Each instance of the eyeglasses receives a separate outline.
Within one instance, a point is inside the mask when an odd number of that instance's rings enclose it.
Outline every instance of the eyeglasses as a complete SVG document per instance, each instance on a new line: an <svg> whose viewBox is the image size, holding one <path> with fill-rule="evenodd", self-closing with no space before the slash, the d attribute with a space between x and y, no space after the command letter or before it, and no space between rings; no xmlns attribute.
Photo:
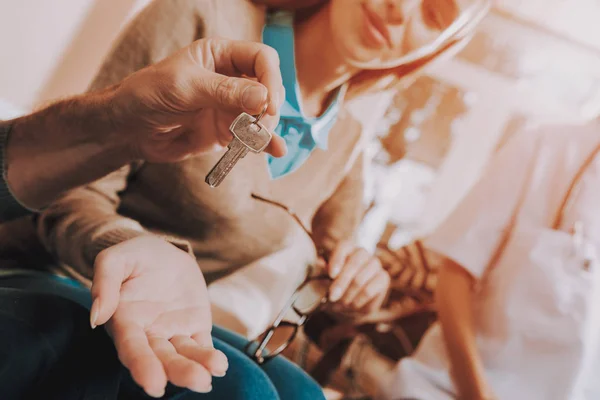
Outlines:
<svg viewBox="0 0 600 400"><path fill-rule="evenodd" d="M246 354L260 365L265 363L282 353L295 339L300 328L305 325L311 315L321 308L327 301L329 297L329 289L332 279L327 275L312 276L312 268L303 282L296 290L285 305L271 326L266 331L253 341L249 342L245 349ZM309 237L315 246L318 256L323 257L325 252L317 244L311 231L307 229L298 216L283 204L252 194L252 198L279 207L292 217ZM298 316L298 322L292 322L284 319L291 310Z"/></svg>

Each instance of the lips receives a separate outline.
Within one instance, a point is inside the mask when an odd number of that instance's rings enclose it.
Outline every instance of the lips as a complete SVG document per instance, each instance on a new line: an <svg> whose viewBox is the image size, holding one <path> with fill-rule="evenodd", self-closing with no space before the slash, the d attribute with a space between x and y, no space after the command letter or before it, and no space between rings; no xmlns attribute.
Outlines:
<svg viewBox="0 0 600 400"><path fill-rule="evenodd" d="M365 27L364 32L367 40L373 45L380 47L386 46L393 47L390 33L384 21L380 16L370 9L363 2L362 6L365 18Z"/></svg>

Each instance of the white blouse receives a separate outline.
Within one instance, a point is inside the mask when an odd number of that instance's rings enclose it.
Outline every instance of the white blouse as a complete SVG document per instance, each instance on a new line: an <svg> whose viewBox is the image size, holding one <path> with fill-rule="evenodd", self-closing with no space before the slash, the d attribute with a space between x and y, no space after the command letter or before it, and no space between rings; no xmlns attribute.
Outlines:
<svg viewBox="0 0 600 400"><path fill-rule="evenodd" d="M600 369L600 274L597 255L600 250L600 156L596 156L583 175L563 214L562 224L554 230L553 222L569 187L585 160L600 144L600 126L557 127L516 135L500 150L481 179L452 214L426 242L428 247L457 262L479 282L473 307L477 343L489 383L499 400L541 400L600 399L600 380L595 375ZM426 334L414 355L401 361L396 367L381 397L387 399L446 400L456 398L456 390L449 372L450 365L439 324L435 324Z"/></svg>

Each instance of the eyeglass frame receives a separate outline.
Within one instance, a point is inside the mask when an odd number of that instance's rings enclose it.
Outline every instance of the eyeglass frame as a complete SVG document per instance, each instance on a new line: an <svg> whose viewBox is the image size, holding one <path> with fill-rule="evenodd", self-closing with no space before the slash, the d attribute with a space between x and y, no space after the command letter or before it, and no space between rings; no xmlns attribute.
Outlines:
<svg viewBox="0 0 600 400"><path fill-rule="evenodd" d="M250 350L251 346L255 345L257 341L256 339L249 342L245 347L245 353L258 364L262 365L281 354L295 339L300 328L305 325L309 318L323 306L328 302L329 296L328 290L313 309L305 313L298 309L294 304L298 298L302 290L308 285L319 280L324 280L332 282L332 278L325 274L312 276L312 267L303 282L299 285L269 328L262 333L259 337L263 337L254 351ZM304 224L298 216L286 206L277 202L252 193L251 197L256 200L264 202L278 207L283 210L294 219L304 232L309 236L317 252L317 256L326 259L324 252L317 244L313 234ZM295 330L286 341L274 351L267 355L262 355L273 336L276 330L281 327L291 327ZM291 308L299 318L299 322L293 322L284 320L287 313Z"/></svg>

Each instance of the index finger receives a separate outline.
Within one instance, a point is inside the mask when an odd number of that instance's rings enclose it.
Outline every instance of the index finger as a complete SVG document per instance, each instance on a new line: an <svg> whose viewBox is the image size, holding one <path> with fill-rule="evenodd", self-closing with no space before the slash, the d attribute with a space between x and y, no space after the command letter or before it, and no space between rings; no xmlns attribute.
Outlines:
<svg viewBox="0 0 600 400"><path fill-rule="evenodd" d="M270 115L275 115L277 112L283 99L279 99L283 86L278 53L273 48L261 43L246 41L236 41L232 40L211 38L206 40L214 63L215 72L230 76L234 76L245 75L256 79L267 88L269 95L269 103L267 111Z"/></svg>
<svg viewBox="0 0 600 400"><path fill-rule="evenodd" d="M284 156L287 152L287 146L285 140L281 137L276 134L275 135L274 131L279 121L278 116L268 116L261 119L261 123L271 132L274 133L272 137L272 138L265 151L275 157L280 157Z"/></svg>

